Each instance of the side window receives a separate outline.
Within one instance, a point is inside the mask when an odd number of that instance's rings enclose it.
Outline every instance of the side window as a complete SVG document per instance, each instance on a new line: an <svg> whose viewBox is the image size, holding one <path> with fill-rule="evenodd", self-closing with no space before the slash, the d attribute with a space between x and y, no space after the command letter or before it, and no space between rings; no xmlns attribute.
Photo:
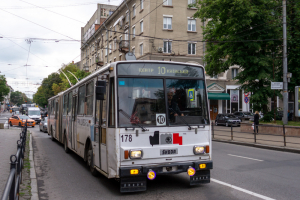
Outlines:
<svg viewBox="0 0 300 200"><path fill-rule="evenodd" d="M71 91L68 95L68 111L67 112L68 114L71 113L72 103L72 93Z"/></svg>
<svg viewBox="0 0 300 200"><path fill-rule="evenodd" d="M92 115L93 113L93 103L94 97L93 99L94 95L94 83L93 81L89 83L86 86L86 98L87 110L86 114L88 115Z"/></svg>
<svg viewBox="0 0 300 200"><path fill-rule="evenodd" d="M115 126L115 99L114 82L114 78L112 78L110 79L109 90L109 124L108 122L109 127Z"/></svg>
<svg viewBox="0 0 300 200"><path fill-rule="evenodd" d="M84 112L85 108L84 110L85 105L84 107L85 103L84 105L85 101L85 88L86 86L84 85L80 87L78 91L79 95L78 93L78 107L77 112L78 110L77 114L80 115L84 115Z"/></svg>
<svg viewBox="0 0 300 200"><path fill-rule="evenodd" d="M64 96L64 102L63 111L63 115L66 115L67 113L67 107L68 97L66 93Z"/></svg>

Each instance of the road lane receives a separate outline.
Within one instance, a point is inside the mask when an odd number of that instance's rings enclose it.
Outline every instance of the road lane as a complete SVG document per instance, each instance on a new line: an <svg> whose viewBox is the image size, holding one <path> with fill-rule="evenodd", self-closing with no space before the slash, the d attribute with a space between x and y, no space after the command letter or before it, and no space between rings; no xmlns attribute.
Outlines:
<svg viewBox="0 0 300 200"><path fill-rule="evenodd" d="M38 184L39 195L40 199L128 199L178 199L236 199L262 199L236 189L213 181L209 184L196 186L189 186L189 178L186 173L171 175L159 176L153 181L147 181L147 192L120 194L119 189L119 184L117 181L108 179L103 176L95 177L91 175L82 158L81 158L74 153L66 154L63 149L63 145L57 142L52 142L49 136L45 133L39 132L38 126L29 130L33 131L33 143L34 155ZM217 167L216 173L212 169L212 178L228 183L222 176L219 176L220 168ZM213 150L213 155L218 156L217 150ZM228 170L222 170L221 174L226 174ZM249 188L243 188L241 189L249 190ZM215 142L213 146L218 146ZM243 159L241 158L233 158L236 159ZM253 184L257 183L254 180ZM255 162L248 160L248 162ZM214 168L216 167L214 162ZM227 154L226 156L230 158ZM236 186L241 186L237 184Z"/></svg>
<svg viewBox="0 0 300 200"><path fill-rule="evenodd" d="M299 154L284 152L270 150L244 146L218 142L213 142L212 152L214 164L214 168L212 171L212 177L218 180L243 188L268 197L278 199L298 199L300 191L299 180L300 182L300 173L299 169L300 163L300 156ZM263 162L230 156L228 154L236 155L263 160Z"/></svg>

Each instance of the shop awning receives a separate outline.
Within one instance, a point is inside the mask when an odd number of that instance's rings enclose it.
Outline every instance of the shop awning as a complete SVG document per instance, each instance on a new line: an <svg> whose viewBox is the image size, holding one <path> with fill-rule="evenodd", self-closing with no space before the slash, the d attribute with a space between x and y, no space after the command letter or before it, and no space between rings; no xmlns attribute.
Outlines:
<svg viewBox="0 0 300 200"><path fill-rule="evenodd" d="M213 100L230 100L230 95L227 93L208 93L208 99Z"/></svg>

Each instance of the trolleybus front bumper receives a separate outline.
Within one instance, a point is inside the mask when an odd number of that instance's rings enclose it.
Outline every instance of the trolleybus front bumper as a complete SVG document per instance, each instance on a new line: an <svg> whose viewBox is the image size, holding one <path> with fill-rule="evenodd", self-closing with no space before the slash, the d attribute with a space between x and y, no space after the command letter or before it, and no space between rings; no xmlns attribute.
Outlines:
<svg viewBox="0 0 300 200"><path fill-rule="evenodd" d="M145 191L147 187L146 180L147 182L147 176L150 171L154 172L155 176L159 175L168 174L176 174L189 171L187 170L191 168L195 169L195 174L190 177L190 185L194 185L201 184L210 183L210 171L213 167L213 161L196 161L198 162L178 163L167 163L156 165L139 166L125 167L121 167L119 172L120 176L120 192L130 192ZM136 172L132 175L133 170Z"/></svg>

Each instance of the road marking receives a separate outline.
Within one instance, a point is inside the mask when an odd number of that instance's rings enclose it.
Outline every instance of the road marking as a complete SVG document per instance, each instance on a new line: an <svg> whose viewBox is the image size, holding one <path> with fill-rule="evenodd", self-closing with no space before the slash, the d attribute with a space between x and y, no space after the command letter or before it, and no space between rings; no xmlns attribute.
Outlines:
<svg viewBox="0 0 300 200"><path fill-rule="evenodd" d="M262 195L259 194L245 189L229 184L215 179L211 178L211 181L221 184L240 191L251 195L265 200L275 200L275 199Z"/></svg>
<svg viewBox="0 0 300 200"><path fill-rule="evenodd" d="M240 156L236 155L228 154L230 156L238 157L252 160L260 161L264 161L265 160L261 160L247 157Z"/></svg>

